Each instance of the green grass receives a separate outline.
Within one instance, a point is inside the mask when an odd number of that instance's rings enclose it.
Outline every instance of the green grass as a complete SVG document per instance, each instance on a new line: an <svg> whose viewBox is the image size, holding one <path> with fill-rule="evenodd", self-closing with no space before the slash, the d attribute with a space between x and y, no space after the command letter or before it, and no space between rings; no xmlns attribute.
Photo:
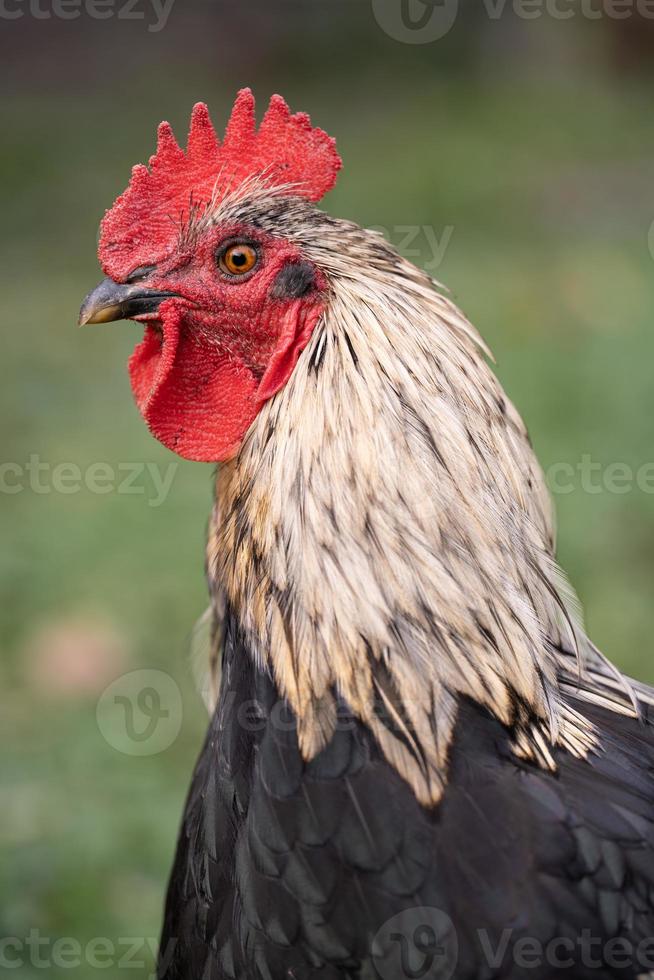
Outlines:
<svg viewBox="0 0 654 980"><path fill-rule="evenodd" d="M74 105L32 93L9 103L3 123L13 142L3 155L0 185L5 192L3 379L0 394L3 458L23 465L33 453L51 464L146 461L163 468L178 462L171 491L162 507L149 506L147 495L35 492L2 495L2 555L0 565L5 625L0 677L6 701L1 720L7 802L2 805L0 892L4 934L24 937L35 927L46 937L157 937L162 895L185 791L206 722L186 654L190 629L204 608L203 541L211 494L211 468L176 460L149 436L132 402L124 364L136 338L134 325L115 323L78 332L74 327L79 301L100 275L94 255L97 220L122 187L130 165L152 150L152 122L164 114L181 124L193 99L204 93L221 124L233 85L194 68L189 79L141 80L140 98L120 107L120 141L108 139L105 122L118 114L109 89L78 94ZM454 226L439 275L496 351L500 378L526 418L544 467L589 455L603 464L623 460L635 468L654 458L652 442L654 339L654 263L646 245L651 214L650 173L654 145L648 89L637 84L566 86L530 80L485 79L484 86L430 73L399 74L380 102L378 73L364 74L352 99L342 98L345 88L291 79L283 89L294 106L307 108L338 137L346 168L326 207L367 224ZM654 499L644 492L587 494L580 487L557 498L561 560L583 599L592 637L617 663L654 682L650 650L652 569L654 565ZM131 668L166 670L180 687L184 710L180 734L168 750L141 758L120 754L105 741L96 722L96 701L109 679ZM49 636L75 630L80 619L98 631L100 647L107 630L118 633L120 650L82 690L61 690L38 679ZM263 76L260 91L283 85ZM71 975L63 967L50 970L53 977ZM148 965L129 976L146 976ZM120 976L117 965L103 975Z"/></svg>

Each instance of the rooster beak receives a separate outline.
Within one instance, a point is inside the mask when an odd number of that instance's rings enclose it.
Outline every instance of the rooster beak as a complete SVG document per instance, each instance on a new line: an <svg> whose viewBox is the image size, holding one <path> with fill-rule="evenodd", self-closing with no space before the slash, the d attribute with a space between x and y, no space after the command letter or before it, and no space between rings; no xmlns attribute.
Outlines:
<svg viewBox="0 0 654 980"><path fill-rule="evenodd" d="M128 284L120 284L107 277L87 295L82 304L78 322L80 326L90 324L108 322L156 312L160 304L165 299L179 295L172 292L144 288L140 283Z"/></svg>

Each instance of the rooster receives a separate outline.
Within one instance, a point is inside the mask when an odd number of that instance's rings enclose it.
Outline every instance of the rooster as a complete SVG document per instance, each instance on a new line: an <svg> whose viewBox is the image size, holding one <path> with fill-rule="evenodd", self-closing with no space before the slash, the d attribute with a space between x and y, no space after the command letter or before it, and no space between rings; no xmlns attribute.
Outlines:
<svg viewBox="0 0 654 980"><path fill-rule="evenodd" d="M206 557L213 626L210 670L216 690L209 730L192 779L167 896L157 976L171 980L304 980L438 978L638 977L654 969L654 691L621 675L588 640L556 559L551 503L523 423L489 367L489 353L478 333L435 283L376 234L315 207L335 182L341 163L333 140L275 95L257 129L252 93L238 94L223 140L218 140L204 104L195 106L186 151L163 122L150 166L135 166L129 186L103 218L98 256L107 278L83 301L81 324L133 318L146 330L128 365L135 401L154 436L183 458L219 463Z"/></svg>

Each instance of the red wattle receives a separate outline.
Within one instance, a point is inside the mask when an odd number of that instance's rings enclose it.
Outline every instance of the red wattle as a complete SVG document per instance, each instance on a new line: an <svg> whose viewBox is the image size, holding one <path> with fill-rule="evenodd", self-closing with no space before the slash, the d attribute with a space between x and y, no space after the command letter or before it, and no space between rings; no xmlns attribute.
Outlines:
<svg viewBox="0 0 654 980"><path fill-rule="evenodd" d="M237 450L244 435L261 407L256 398L258 380L243 362L196 335L183 321L183 311L173 302L163 303L160 309L163 339L159 339L154 328L148 327L144 341L137 346L129 362L130 378L135 399L153 435L171 450L188 459L209 462L228 460Z"/></svg>
<svg viewBox="0 0 654 980"><path fill-rule="evenodd" d="M190 312L175 300L167 300L160 306L160 328L148 324L143 341L135 349L129 361L129 372L135 400L153 435L174 452L187 459L209 462L222 462L232 457L237 451L247 430L265 402L276 394L289 379L320 315L321 304L306 308L298 298L289 302L284 312L279 311L281 331L265 370L261 378L233 349L229 350L218 339L212 340L190 322L184 322Z"/></svg>
<svg viewBox="0 0 654 980"><path fill-rule="evenodd" d="M321 306L310 307L307 311L303 306L303 301L298 299L291 302L286 313L282 316L282 329L276 345L257 391L257 400L261 403L271 398L285 385L296 365L301 351L306 347L321 312Z"/></svg>

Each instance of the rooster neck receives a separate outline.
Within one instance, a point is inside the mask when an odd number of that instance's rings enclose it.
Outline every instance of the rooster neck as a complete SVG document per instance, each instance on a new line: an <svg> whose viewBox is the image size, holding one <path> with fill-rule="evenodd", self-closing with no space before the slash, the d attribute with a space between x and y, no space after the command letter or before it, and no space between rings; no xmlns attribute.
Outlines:
<svg viewBox="0 0 654 980"><path fill-rule="evenodd" d="M561 701L557 687L554 647L576 641L559 589L548 498L522 422L487 365L474 329L417 269L377 249L366 264L366 276L358 278L332 258L330 304L286 388L261 411L236 459L220 468L208 549L209 578L215 599L230 601L259 666L269 668L279 691L296 713L301 753L310 760L334 734L337 695L370 727L387 757L426 805L437 801L443 791L450 743L461 696L481 704L513 731L516 751L547 767L555 766L549 747L559 739L582 755L593 745L593 735Z"/></svg>

